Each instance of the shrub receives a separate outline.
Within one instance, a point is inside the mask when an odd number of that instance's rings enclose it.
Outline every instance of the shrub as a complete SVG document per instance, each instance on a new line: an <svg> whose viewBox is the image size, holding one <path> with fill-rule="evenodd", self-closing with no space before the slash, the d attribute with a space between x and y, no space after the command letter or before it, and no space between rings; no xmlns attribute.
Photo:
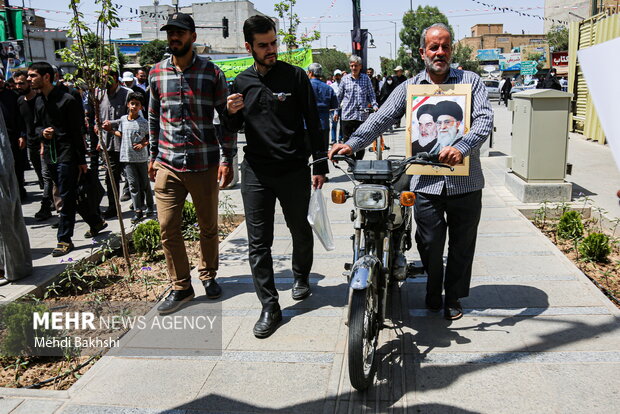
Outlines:
<svg viewBox="0 0 620 414"><path fill-rule="evenodd" d="M607 260L607 256L611 253L611 248L609 238L607 235L600 233L592 233L585 238L579 245L579 251L584 259L599 262L604 262Z"/></svg>
<svg viewBox="0 0 620 414"><path fill-rule="evenodd" d="M562 214L558 223L557 230L557 234L559 238L564 239L568 239L572 240L582 237L584 230L584 228L581 217L581 214L576 211L567 211Z"/></svg>
<svg viewBox="0 0 620 414"><path fill-rule="evenodd" d="M34 312L42 313L48 311L45 305L29 302L12 302L0 308L0 328L3 332L2 339L0 343L0 355L5 357L10 356L23 356L31 354L34 346L34 338L37 336L48 336L50 333L40 329L34 330L33 327Z"/></svg>
<svg viewBox="0 0 620 414"><path fill-rule="evenodd" d="M199 240L199 231L197 223L197 215L196 210L194 204L188 201L185 201L182 212L182 228L183 238L186 240Z"/></svg>
<svg viewBox="0 0 620 414"><path fill-rule="evenodd" d="M137 252L146 253L150 258L154 258L156 251L161 247L161 236L159 223L154 220L149 220L149 221L139 224L134 231L133 238L134 245Z"/></svg>

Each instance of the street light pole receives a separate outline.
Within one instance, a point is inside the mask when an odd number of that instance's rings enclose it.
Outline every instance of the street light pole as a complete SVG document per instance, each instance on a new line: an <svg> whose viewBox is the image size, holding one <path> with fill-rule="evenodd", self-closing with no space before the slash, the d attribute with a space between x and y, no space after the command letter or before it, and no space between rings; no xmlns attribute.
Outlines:
<svg viewBox="0 0 620 414"><path fill-rule="evenodd" d="M393 23L395 27L394 38L394 58L396 58L397 54L397 49L396 51L397 45L397 22L393 21L390 22Z"/></svg>
<svg viewBox="0 0 620 414"><path fill-rule="evenodd" d="M389 47L390 54L390 58L391 60L393 59L392 54L392 46L391 42L385 42L388 43Z"/></svg>

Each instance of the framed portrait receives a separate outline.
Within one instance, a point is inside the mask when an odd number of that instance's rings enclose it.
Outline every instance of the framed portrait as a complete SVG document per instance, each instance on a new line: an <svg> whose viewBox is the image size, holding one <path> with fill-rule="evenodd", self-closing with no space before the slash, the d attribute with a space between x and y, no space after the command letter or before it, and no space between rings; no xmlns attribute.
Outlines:
<svg viewBox="0 0 620 414"><path fill-rule="evenodd" d="M409 85L407 91L407 114L406 155L410 157L420 152L426 152L432 155L438 154L444 146L453 146L470 130L471 106L471 85L465 84L426 84L424 85ZM431 166L411 165L406 172L410 175L450 175L465 176L469 175L469 155L461 163L454 166L454 171L444 168Z"/></svg>

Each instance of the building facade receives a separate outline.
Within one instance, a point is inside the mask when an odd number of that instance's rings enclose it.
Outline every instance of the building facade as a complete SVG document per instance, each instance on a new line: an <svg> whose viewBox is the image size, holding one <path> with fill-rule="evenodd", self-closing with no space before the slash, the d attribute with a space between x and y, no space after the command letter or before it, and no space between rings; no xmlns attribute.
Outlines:
<svg viewBox="0 0 620 414"><path fill-rule="evenodd" d="M246 19L254 15L266 15L255 8L253 3L245 0L239 1L226 1L195 3L189 6L179 8L179 12L186 13L192 15L196 25L197 38L196 45L204 45L210 51L228 54L248 53L244 49L243 24ZM166 36L160 29L166 23L168 16L176 10L173 6L155 4L151 6L140 7L141 17L142 40L150 41L156 39L165 40ZM227 18L229 25L229 37L223 38L222 18ZM278 19L274 18L277 26Z"/></svg>
<svg viewBox="0 0 620 414"><path fill-rule="evenodd" d="M509 53L514 49L522 46L535 45L541 45L547 42L545 34L512 34L504 33L503 24L479 24L472 26L471 31L472 36L461 39L458 43L472 48L472 59L476 59L479 50L492 49L499 49L499 53Z"/></svg>

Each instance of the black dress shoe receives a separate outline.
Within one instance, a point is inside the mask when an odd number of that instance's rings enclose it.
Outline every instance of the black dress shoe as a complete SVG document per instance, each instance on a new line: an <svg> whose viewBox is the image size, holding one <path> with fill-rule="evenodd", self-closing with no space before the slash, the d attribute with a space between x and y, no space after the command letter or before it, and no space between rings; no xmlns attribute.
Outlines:
<svg viewBox="0 0 620 414"><path fill-rule="evenodd" d="M444 309L444 315L445 319L450 320L456 320L462 318L463 314L462 306L458 300L456 301L446 301Z"/></svg>
<svg viewBox="0 0 620 414"><path fill-rule="evenodd" d="M302 278L295 278L295 280L292 289L292 298L295 300L300 300L305 298L310 295L310 290L309 279L307 276Z"/></svg>
<svg viewBox="0 0 620 414"><path fill-rule="evenodd" d="M209 299L215 299L220 297L222 292L221 288L215 279L209 279L202 282L205 289L206 294Z"/></svg>
<svg viewBox="0 0 620 414"><path fill-rule="evenodd" d="M433 312L438 312L441 310L442 306L442 299L441 295L431 295L427 294L425 298L425 304L427 309Z"/></svg>
<svg viewBox="0 0 620 414"><path fill-rule="evenodd" d="M50 209L49 209L42 207L41 208L34 216L37 221L43 221L48 219L52 217L52 213L51 213Z"/></svg>
<svg viewBox="0 0 620 414"><path fill-rule="evenodd" d="M279 309L275 311L263 311L259 319L254 326L253 331L255 337L260 338L264 338L268 337L274 333L277 327L282 320L282 313Z"/></svg>
<svg viewBox="0 0 620 414"><path fill-rule="evenodd" d="M194 291L192 287L184 290L175 290L171 291L169 295L165 299L163 303L158 306L157 310L161 316L162 315L172 313L176 311L181 308L184 303L190 301L194 298Z"/></svg>

